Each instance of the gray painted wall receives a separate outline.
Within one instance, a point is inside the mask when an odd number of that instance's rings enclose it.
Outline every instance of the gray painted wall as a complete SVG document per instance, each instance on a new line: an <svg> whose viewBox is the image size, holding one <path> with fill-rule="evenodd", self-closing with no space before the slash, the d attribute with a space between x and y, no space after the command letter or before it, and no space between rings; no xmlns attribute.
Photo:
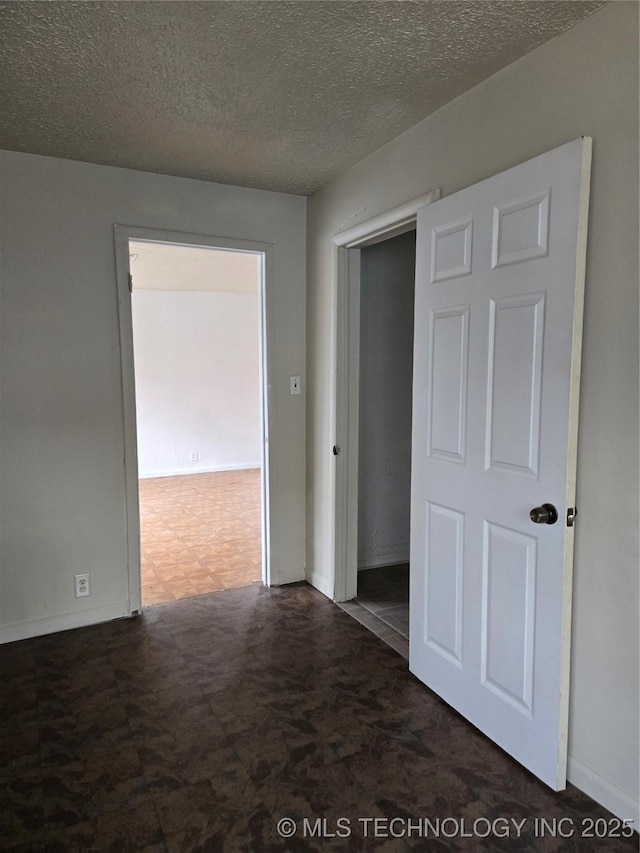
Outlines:
<svg viewBox="0 0 640 853"><path fill-rule="evenodd" d="M125 612L128 587L126 548L123 407L113 224L275 243L275 278L270 310L276 324L269 358L276 381L270 391L273 418L271 439L275 462L272 472L273 573L283 581L304 577L305 396L289 396L289 376L305 373L305 198L24 154L0 153L2 327L1 497L2 535L0 558L0 639L9 639L109 618ZM91 572L92 596L73 599L73 574Z"/></svg>
<svg viewBox="0 0 640 853"><path fill-rule="evenodd" d="M409 561L411 458L411 423L414 295L415 285L415 232L413 231L363 249L361 253L360 311L359 453L358 490L358 567L363 568Z"/></svg>
<svg viewBox="0 0 640 853"><path fill-rule="evenodd" d="M333 589L333 504L335 465L327 451L335 441L335 410L336 268L331 241L334 235L438 186L445 196L585 134L593 137L594 145L587 268L578 470L578 520L575 543L574 604L568 775L583 789L622 812L638 814L639 693L638 582L638 397L639 381L638 320L638 4L618 1L610 4L573 28L482 83L353 167L311 197L308 212L308 524L308 577L323 589Z"/></svg>

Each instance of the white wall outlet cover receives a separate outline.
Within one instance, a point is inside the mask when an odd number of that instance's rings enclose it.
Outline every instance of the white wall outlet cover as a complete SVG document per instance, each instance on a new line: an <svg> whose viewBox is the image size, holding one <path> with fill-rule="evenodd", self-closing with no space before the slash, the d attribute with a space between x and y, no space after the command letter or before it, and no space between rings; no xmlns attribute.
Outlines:
<svg viewBox="0 0 640 853"><path fill-rule="evenodd" d="M297 395L301 394L301 382L299 376L290 376L290 395Z"/></svg>
<svg viewBox="0 0 640 853"><path fill-rule="evenodd" d="M90 595L90 575L88 574L78 574L74 576L74 593L76 598L85 597Z"/></svg>

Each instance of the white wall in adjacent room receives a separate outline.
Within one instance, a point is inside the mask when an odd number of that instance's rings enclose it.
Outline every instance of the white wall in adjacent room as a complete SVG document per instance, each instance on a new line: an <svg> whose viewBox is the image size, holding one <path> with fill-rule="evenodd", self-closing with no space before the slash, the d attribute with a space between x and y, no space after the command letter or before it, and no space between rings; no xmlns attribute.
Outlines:
<svg viewBox="0 0 640 853"><path fill-rule="evenodd" d="M261 466L259 316L259 295L261 263L260 255L130 240L130 265L133 281L132 308L135 371L139 477L143 478L257 467Z"/></svg>
<svg viewBox="0 0 640 853"><path fill-rule="evenodd" d="M133 315L139 474L141 478L260 467L260 402L259 397L258 294L239 293L133 290Z"/></svg>

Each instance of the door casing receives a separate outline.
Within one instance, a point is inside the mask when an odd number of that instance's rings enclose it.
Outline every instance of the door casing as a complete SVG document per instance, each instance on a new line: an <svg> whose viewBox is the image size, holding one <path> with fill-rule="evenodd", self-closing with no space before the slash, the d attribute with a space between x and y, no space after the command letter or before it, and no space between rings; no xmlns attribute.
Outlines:
<svg viewBox="0 0 640 853"><path fill-rule="evenodd" d="M273 366L269 359L270 342L274 339L273 299L271 293L273 286L273 244L229 238L119 225L114 225L123 415L126 539L128 580L129 611L132 615L141 611L140 518L139 503L135 384L131 295L129 287L129 240L137 240L258 254L262 256L259 308L260 319L259 344L261 369L260 386L260 411L262 482L262 581L267 585L276 585L280 582L271 569L272 513L270 509L270 496L276 492L273 480L274 465L271 458L270 429L275 419L274 400L268 392L273 385Z"/></svg>

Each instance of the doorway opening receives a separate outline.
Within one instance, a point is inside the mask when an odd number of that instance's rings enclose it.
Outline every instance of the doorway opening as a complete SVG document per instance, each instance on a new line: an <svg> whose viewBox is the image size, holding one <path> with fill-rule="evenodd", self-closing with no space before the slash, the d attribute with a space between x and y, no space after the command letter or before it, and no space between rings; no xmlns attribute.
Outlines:
<svg viewBox="0 0 640 853"><path fill-rule="evenodd" d="M416 233L413 229L361 249L359 258L358 411L357 532L357 561L356 598L344 607L359 621L407 657L409 633L409 570L413 348Z"/></svg>
<svg viewBox="0 0 640 853"><path fill-rule="evenodd" d="M408 641L409 621L409 554L410 532L412 388L413 370L413 334L416 234L413 230L360 250L360 321L358 463L358 566L356 602L390 629Z"/></svg>
<svg viewBox="0 0 640 853"><path fill-rule="evenodd" d="M418 210L441 197L437 188L335 236L337 313L336 358L336 446L334 538L335 549L333 601L408 659L409 547L408 527L410 506L411 424L411 387L413 368L413 298L415 286L416 224ZM386 486L402 490L401 508L392 523L384 522L385 542L376 533L376 513L388 513L390 508L371 494L372 479L389 475ZM364 410L368 416L361 435L373 444L369 467L359 465L361 430L361 349L373 352L373 366L365 366ZM387 406L384 431L376 437L372 414L379 399ZM384 326L385 299L393 318L386 328L377 331L367 314L373 312ZM364 330L361 342L361 300L363 255L365 270L364 287L373 293L366 293L362 319L372 327ZM399 263L401 283L397 294L386 279L394 280L394 261ZM402 408L401 429L397 428L394 400ZM380 376L377 363L388 355L392 351ZM397 334L404 337L396 358ZM387 610L387 623L379 617L383 610ZM392 389L394 375L400 388ZM382 261L384 273L375 269ZM387 336L381 346L380 334ZM403 370L408 376L398 379Z"/></svg>
<svg viewBox="0 0 640 853"><path fill-rule="evenodd" d="M335 468L334 513L334 573L333 598L336 603L348 602L356 597L358 573L358 496L360 333L360 270L362 249L416 229L417 210L438 200L440 196L440 189L436 188L424 194L335 236L333 240L336 250L336 288L337 310L335 408L336 440L333 457L339 461Z"/></svg>
<svg viewBox="0 0 640 853"><path fill-rule="evenodd" d="M125 431L130 600L132 613L144 606L270 581L268 419L266 387L267 342L265 294L271 263L269 245L116 226L116 257L118 266Z"/></svg>
<svg viewBox="0 0 640 853"><path fill-rule="evenodd" d="M135 373L141 544L141 581L143 606L260 582L262 576L259 309L261 256L257 254L130 239L129 246Z"/></svg>

